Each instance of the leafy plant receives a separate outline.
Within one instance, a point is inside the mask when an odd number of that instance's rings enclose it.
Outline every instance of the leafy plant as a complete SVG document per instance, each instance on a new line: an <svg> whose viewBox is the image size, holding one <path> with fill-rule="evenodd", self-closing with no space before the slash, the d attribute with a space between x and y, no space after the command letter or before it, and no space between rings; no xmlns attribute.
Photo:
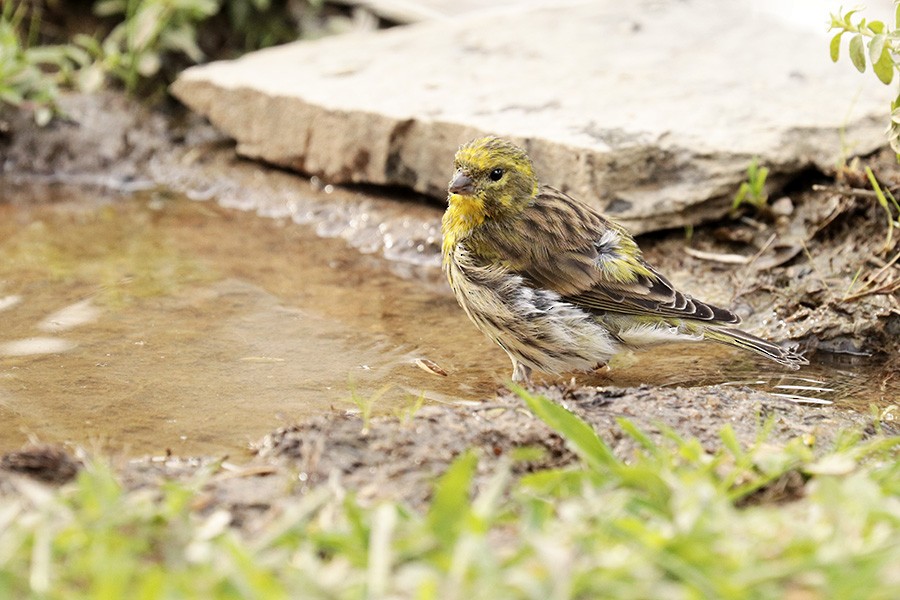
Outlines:
<svg viewBox="0 0 900 600"><path fill-rule="evenodd" d="M95 62L82 76L82 86L92 90L102 85L107 75L122 82L129 92L146 92L138 87L170 82L183 66L203 62L208 51L214 55L230 54L229 50L250 51L293 40L300 36L305 22L321 15L321 0L305 0L291 4L286 0L97 0L93 10L98 17L120 20L103 39L82 35L76 36L75 42L95 56Z"/></svg>
<svg viewBox="0 0 900 600"><path fill-rule="evenodd" d="M859 267L849 285L842 298L843 302L853 301L872 294L893 294L900 288L900 279L885 276L900 259L900 252L896 252L892 258L878 268L863 276L864 267ZM875 198L883 210L885 215L887 232L881 252L887 253L894 249L896 242L893 237L895 227L900 229L900 203L887 187L882 188L871 168L866 165L865 172L874 193ZM862 283L859 287L854 289L858 283Z"/></svg>
<svg viewBox="0 0 900 600"><path fill-rule="evenodd" d="M60 84L70 79L77 68L89 62L89 57L82 51L69 45L55 45L33 46L40 23L40 13L30 12L25 2L3 2L0 14L0 104L32 109L37 124L44 125L49 121L57 110L56 102Z"/></svg>
<svg viewBox="0 0 900 600"><path fill-rule="evenodd" d="M409 425L424 405L425 399L425 394L424 391L413 399L411 403L394 411L394 415L401 424L405 425Z"/></svg>
<svg viewBox="0 0 900 600"><path fill-rule="evenodd" d="M767 206L768 198L768 194L765 187L766 180L770 170L766 167L760 167L758 163L758 158L754 157L748 166L747 171L747 177L746 181L742 182L733 200L732 207L732 213L744 204L748 204L754 207L758 211L763 209Z"/></svg>
<svg viewBox="0 0 900 600"><path fill-rule="evenodd" d="M62 85L76 85L84 91L96 91L112 80L120 82L128 92L143 96L161 95L182 68L205 60L208 56L221 57L289 41L306 34L326 31L323 27L339 17L324 14L321 0L96 0L93 5L94 20L81 14L78 18L80 30L95 31L92 35L78 33L70 40L64 37L68 23L60 14L77 13L79 8L49 0L53 10L47 11L42 3L29 0L3 0L0 12L0 103L34 110L36 120L44 125L57 111L55 101ZM41 14L48 15L47 27L41 27ZM48 45L47 41L60 41L58 45Z"/></svg>
<svg viewBox="0 0 900 600"><path fill-rule="evenodd" d="M869 21L863 16L854 22L854 17L860 10L851 10L845 13L839 11L835 14L831 14L831 23L829 31L838 30L830 42L830 57L836 63L839 59L843 36L849 36L848 53L851 62L857 70L864 73L869 63L875 76L887 86L894 80L895 71L900 70L900 65L896 56L900 48L900 0L895 0L895 24L893 28L882 21L876 20ZM898 94L891 104L891 114L887 134L891 147L900 159L900 88Z"/></svg>
<svg viewBox="0 0 900 600"><path fill-rule="evenodd" d="M93 9L98 16L123 18L102 41L86 35L76 36L75 42L90 52L97 59L85 79L90 86L102 84L102 74L107 74L121 81L129 92L135 92L142 81L157 76L163 67L164 59L171 54L182 54L195 63L205 58L197 42L197 24L216 14L221 6L219 0L99 0Z"/></svg>
<svg viewBox="0 0 900 600"><path fill-rule="evenodd" d="M356 406L363 423L361 431L361 435L367 435L370 427L374 406L382 399L387 392L391 390L392 384L387 384L381 387L370 396L366 397L359 394L356 390L355 384L351 378L349 384L351 397L349 398Z"/></svg>
<svg viewBox="0 0 900 600"><path fill-rule="evenodd" d="M896 221L897 218L893 216L892 206L900 216L900 205L889 189L885 188L882 190L871 168L867 166L865 170L868 179L875 193L879 204L883 209L886 215L887 231L884 247L884 251L890 250L893 246L892 239L894 228L900 226ZM888 197L891 200L889 205Z"/></svg>
<svg viewBox="0 0 900 600"><path fill-rule="evenodd" d="M294 40L303 32L303 20L319 16L322 11L323 0L305 0L301 2L293 2L294 12L302 16L299 23L292 18L287 6L288 0L218 0L223 3L222 12L228 16L228 28L238 39L233 41L239 50L248 51L259 49Z"/></svg>

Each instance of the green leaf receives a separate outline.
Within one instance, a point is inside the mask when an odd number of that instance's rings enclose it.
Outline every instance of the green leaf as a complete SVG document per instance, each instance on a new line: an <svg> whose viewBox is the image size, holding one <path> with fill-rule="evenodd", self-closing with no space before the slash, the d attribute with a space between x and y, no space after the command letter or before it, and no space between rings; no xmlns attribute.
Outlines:
<svg viewBox="0 0 900 600"><path fill-rule="evenodd" d="M470 450L460 455L448 468L435 485L433 498L428 517L428 521L433 532L444 541L455 540L458 536L464 523L470 512L469 494L477 463L477 456Z"/></svg>
<svg viewBox="0 0 900 600"><path fill-rule="evenodd" d="M5 102L11 105L16 106L20 105L24 100L24 95L19 90L12 88L0 88L0 102Z"/></svg>
<svg viewBox="0 0 900 600"><path fill-rule="evenodd" d="M835 35L832 39L830 43L830 54L832 62L837 62L839 58L840 47L841 41L841 37L844 32L842 31Z"/></svg>
<svg viewBox="0 0 900 600"><path fill-rule="evenodd" d="M751 191L753 195L758 197L762 195L765 189L766 180L769 173L769 168L763 166L756 169L751 173L748 181L751 187Z"/></svg>
<svg viewBox="0 0 900 600"><path fill-rule="evenodd" d="M736 460L740 460L746 456L746 454L742 448L740 443L733 429L730 424L726 424L722 429L719 434L725 448L733 455Z"/></svg>
<svg viewBox="0 0 900 600"><path fill-rule="evenodd" d="M843 29L843 25L840 14L836 15L832 12L830 15L831 22L829 27L829 31L836 28Z"/></svg>
<svg viewBox="0 0 900 600"><path fill-rule="evenodd" d="M658 455L662 452L657 444L645 433L630 420L623 417L617 417L616 420L621 429L644 448L654 455Z"/></svg>
<svg viewBox="0 0 900 600"><path fill-rule="evenodd" d="M891 119L893 123L900 124L900 106L899 106L895 108L894 108L891 114Z"/></svg>
<svg viewBox="0 0 900 600"><path fill-rule="evenodd" d="M733 200L732 207L732 211L734 211L742 205L746 198L750 190L750 185L746 182L742 182Z"/></svg>
<svg viewBox="0 0 900 600"><path fill-rule="evenodd" d="M894 63L892 59L890 51L888 47L884 47L877 61L873 61L873 71L882 83L887 85L891 83L894 75Z"/></svg>
<svg viewBox="0 0 900 600"><path fill-rule="evenodd" d="M900 138L894 138L889 141L891 149L897 154L898 158L898 162L900 162Z"/></svg>
<svg viewBox="0 0 900 600"><path fill-rule="evenodd" d="M515 384L511 384L510 388L523 399L533 413L561 435L578 455L593 469L599 471L607 471L611 467L618 467L619 462L606 443L602 441L590 425L565 408L542 396L530 394L527 390Z"/></svg>
<svg viewBox="0 0 900 600"><path fill-rule="evenodd" d="M863 72L865 71L865 51L863 38L861 34L857 34L852 37L849 46L849 52L851 61L858 71Z"/></svg>
<svg viewBox="0 0 900 600"><path fill-rule="evenodd" d="M871 168L867 166L865 168L865 172L880 205L886 209L888 209L888 202L882 191L882 190Z"/></svg>
<svg viewBox="0 0 900 600"><path fill-rule="evenodd" d="M588 472L584 470L573 470L568 469L546 469L523 475L518 484L521 489L540 495L564 497L578 494L590 481Z"/></svg>
<svg viewBox="0 0 900 600"><path fill-rule="evenodd" d="M121 14L126 12L126 4L120 0L100 0L94 4L93 11L96 16L105 17Z"/></svg>
<svg viewBox="0 0 900 600"><path fill-rule="evenodd" d="M879 33L870 40L868 45L870 61L874 64L879 60L883 53L886 41L886 35L882 33Z"/></svg>
<svg viewBox="0 0 900 600"><path fill-rule="evenodd" d="M868 24L869 30L876 34L881 34L884 30L884 23L880 21L873 21Z"/></svg>

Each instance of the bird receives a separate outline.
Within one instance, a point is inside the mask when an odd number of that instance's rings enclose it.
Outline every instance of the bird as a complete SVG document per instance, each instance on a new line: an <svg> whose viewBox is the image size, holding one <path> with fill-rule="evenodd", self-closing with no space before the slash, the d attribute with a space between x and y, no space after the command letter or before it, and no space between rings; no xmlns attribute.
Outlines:
<svg viewBox="0 0 900 600"><path fill-rule="evenodd" d="M512 381L529 382L533 370L552 375L596 371L619 353L664 343L708 340L752 351L795 371L809 362L801 354L736 328L741 319L734 312L697 299L681 291L645 259L633 236L625 228L589 205L539 181L527 151L502 137L479 137L459 147L454 160L454 172L448 186L448 204L442 219L442 268L460 306L477 328L506 352L512 363Z"/></svg>

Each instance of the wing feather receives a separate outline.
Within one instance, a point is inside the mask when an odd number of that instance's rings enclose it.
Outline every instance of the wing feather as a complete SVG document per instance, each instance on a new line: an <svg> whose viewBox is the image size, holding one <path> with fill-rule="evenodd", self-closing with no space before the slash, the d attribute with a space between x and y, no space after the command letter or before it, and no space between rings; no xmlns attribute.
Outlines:
<svg viewBox="0 0 900 600"><path fill-rule="evenodd" d="M484 229L473 241L473 247L487 258L501 261L510 269L542 288L554 290L570 302L591 312L683 318L720 324L735 324L741 320L733 312L698 300L678 290L662 275L644 260L636 243L630 234L619 225L606 219L592 208L551 187L544 186L531 204L515 219L507 219L492 228Z"/></svg>

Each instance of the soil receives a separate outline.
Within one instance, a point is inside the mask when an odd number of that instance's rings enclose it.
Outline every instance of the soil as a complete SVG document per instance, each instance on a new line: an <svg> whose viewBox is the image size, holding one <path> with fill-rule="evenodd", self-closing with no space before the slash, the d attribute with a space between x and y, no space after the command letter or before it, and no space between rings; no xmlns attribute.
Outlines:
<svg viewBox="0 0 900 600"><path fill-rule="evenodd" d="M641 237L646 256L678 285L685 285L707 300L735 307L749 326L775 340L793 339L808 351L882 355L895 364L884 372L896 373L900 320L900 266L890 262L897 253L898 231L888 243L884 209L863 188L871 189L859 168L852 165L832 174L806 174L783 189L764 213L747 212L731 221L696 228L687 245L684 232L664 232ZM440 202L398 190L340 188L237 158L232 143L204 122L177 109L152 111L116 93L65 96L62 105L69 118L39 130L24 113L12 114L0 128L0 177L6 190L18 190L0 201L40 201L26 192L40 183L62 182L127 190L161 187L269 216L288 216L315 227L321 235L342 237L363 252L378 252L396 263L397 271L434 270L438 263ZM205 488L204 505L231 509L235 524L252 531L309 488L338 480L365 500L393 496L418 507L428 499L433 479L465 448L479 449L481 476L489 475L500 460L513 460L516 472L567 465L575 458L564 442L526 410L520 400L503 391L479 406L426 406L405 423L395 418L376 418L365 427L358 417L335 412L269 434L239 466L221 457L151 457L119 463L122 479L128 487L157 486L162 479L191 477L204 468L214 472ZM743 443L753 443L765 418L775 419L769 443L781 443L799 436L824 449L841 429L856 428L875 435L872 417L839 408L797 405L762 392L715 386L680 389L640 387L622 389L555 385L539 389L589 421L620 457L627 459L637 447L614 420L626 416L659 441L665 426L684 436L694 436L710 451L720 446L718 432L729 423ZM0 494L17 492L16 479L25 475L53 483L71 479L81 463L58 448L36 445L0 459ZM900 189L900 173L890 152L865 159L888 189ZM542 450L527 461L510 458L524 445ZM896 434L887 422L884 433Z"/></svg>

